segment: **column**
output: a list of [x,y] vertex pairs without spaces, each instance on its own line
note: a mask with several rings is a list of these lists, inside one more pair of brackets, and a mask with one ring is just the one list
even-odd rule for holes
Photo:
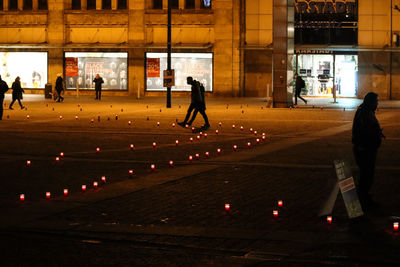
[[38,9],[38,0],[33,0],[32,10],[35,11],[39,10]]
[[185,1],[187,0],[179,0],[179,9],[185,9]]
[[87,10],[87,0],[81,0],[81,10]]
[[102,10],[102,0],[96,0],[96,10]]
[[[23,10],[23,0],[18,0],[18,10]],[[7,1],[9,0],[5,0]]]
[[112,10],[117,10],[118,8],[118,0],[112,0],[111,2],[111,6]]

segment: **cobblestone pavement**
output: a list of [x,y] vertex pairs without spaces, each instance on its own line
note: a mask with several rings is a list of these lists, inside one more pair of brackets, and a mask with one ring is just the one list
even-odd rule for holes
[[[185,116],[186,99],[175,99],[173,109],[165,109],[163,99],[128,100],[112,96],[98,103],[85,97],[78,100],[67,96],[65,103],[55,103],[33,97],[26,102],[27,110],[6,111],[0,125],[0,157],[3,183],[0,189],[0,206],[2,210],[0,249],[11,266],[132,265],[183,265],[260,266],[281,264],[290,266],[351,265],[373,266],[398,264],[399,234],[391,229],[393,222],[399,220],[400,213],[398,176],[400,139],[399,110],[390,108],[398,103],[388,103],[377,114],[387,138],[379,151],[373,194],[382,207],[368,214],[363,220],[349,223],[342,198],[338,197],[332,214],[334,223],[329,224],[317,215],[337,179],[332,164],[334,159],[349,159],[355,178],[359,175],[352,158],[350,138],[354,110],[308,108],[284,109],[271,109],[260,99],[210,99],[206,110],[213,124],[206,135],[171,125]],[[284,200],[283,208],[277,208],[277,200]],[[69,188],[69,196],[63,197],[63,188]],[[272,214],[274,208],[280,211],[277,219]],[[45,192],[52,192],[51,199],[45,199]],[[93,189],[93,181],[99,182],[99,188]],[[19,194],[25,194],[25,201],[19,201]],[[81,190],[82,184],[87,185],[87,193]],[[103,175],[108,180],[105,184],[100,181]],[[201,115],[195,123],[201,125]],[[224,210],[229,202],[230,211]],[[172,159],[174,167],[168,166]]]

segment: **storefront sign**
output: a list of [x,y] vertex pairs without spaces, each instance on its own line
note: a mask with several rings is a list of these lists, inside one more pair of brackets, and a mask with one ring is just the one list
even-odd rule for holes
[[348,14],[355,14],[357,11],[357,4],[355,0],[321,0],[317,1],[303,0],[295,0],[296,13],[307,14],[343,14],[347,13]]
[[175,70],[171,69],[173,70],[164,70],[163,73],[163,86],[166,87],[170,87],[175,86]]
[[294,51],[296,52],[294,53],[299,54],[333,54],[333,51],[329,50],[314,50],[302,49],[298,49]]
[[69,76],[74,77],[78,76],[78,58],[75,58],[69,57],[65,59],[65,72],[66,76]]
[[147,77],[158,78],[160,77],[160,58],[147,58]]

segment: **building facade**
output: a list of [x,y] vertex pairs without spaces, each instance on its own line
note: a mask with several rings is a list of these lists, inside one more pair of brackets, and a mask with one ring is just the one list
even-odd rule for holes
[[[185,83],[185,78],[190,75],[201,81],[210,95],[223,96],[263,97],[272,96],[276,106],[287,106],[291,104],[294,71],[306,79],[306,87],[303,93],[311,97],[363,97],[367,91],[376,91],[382,99],[400,99],[400,59],[398,51],[400,27],[400,0],[318,0],[314,1],[298,0],[169,0],[172,7],[172,67],[175,71],[175,85],[172,89],[173,95],[185,95],[190,88]],[[163,71],[166,67],[167,17],[168,0],[0,0],[0,74],[10,84],[18,74],[27,93],[43,93],[46,82],[54,85],[57,74],[62,73],[65,77],[67,94],[90,94],[94,87],[91,80],[99,72],[104,79],[104,94],[138,96],[165,95],[162,81]]]

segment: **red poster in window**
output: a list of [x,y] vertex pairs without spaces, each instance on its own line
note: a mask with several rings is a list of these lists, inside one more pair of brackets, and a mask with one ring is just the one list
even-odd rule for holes
[[147,58],[147,77],[157,78],[160,77],[160,58]]
[[66,59],[65,57],[65,75],[69,77],[74,77],[78,76],[78,58],[67,57]]

